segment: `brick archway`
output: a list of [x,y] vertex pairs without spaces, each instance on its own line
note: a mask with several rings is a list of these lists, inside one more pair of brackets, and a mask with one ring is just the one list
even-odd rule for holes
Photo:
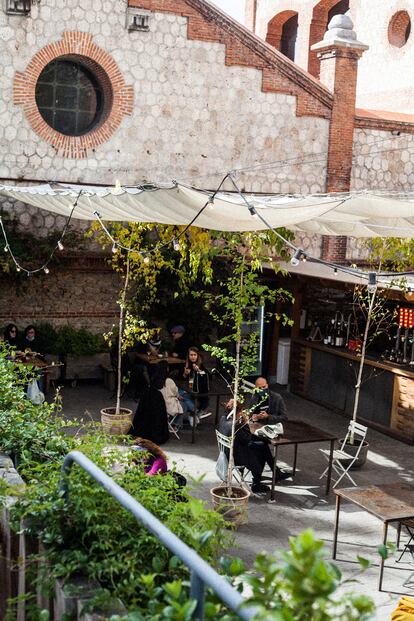
[[[61,156],[71,158],[83,158],[87,156],[87,151],[107,141],[119,127],[123,117],[132,114],[134,95],[132,86],[126,84],[119,68],[112,56],[92,42],[92,35],[81,32],[64,32],[62,40],[51,44],[43,48],[32,58],[24,72],[16,72],[14,81],[13,96],[14,105],[22,106],[25,115],[33,130],[44,140],[53,146]],[[71,136],[65,135],[50,127],[42,117],[37,106],[35,96],[36,84],[40,74],[48,64],[59,58],[70,58],[78,60],[95,73],[100,81],[106,97],[106,103],[101,122],[89,132],[80,136]]]
[[322,40],[327,28],[329,22],[334,15],[344,13],[349,10],[349,0],[321,0],[315,6],[312,13],[312,19],[310,27],[309,38],[308,72],[318,78],[319,78],[320,68],[320,63],[315,52],[310,50],[311,46]]
[[266,42],[267,42],[292,60],[294,60],[294,46],[296,41],[298,13],[296,11],[286,10],[277,14],[269,21],[266,38]]

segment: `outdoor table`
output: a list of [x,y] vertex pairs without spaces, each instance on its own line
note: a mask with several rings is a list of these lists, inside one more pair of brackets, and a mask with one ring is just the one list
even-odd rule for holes
[[184,364],[186,361],[180,358],[171,356],[166,356],[150,355],[143,353],[136,353],[136,358],[137,358],[148,364],[156,364],[162,361],[166,361],[169,365],[180,364]]
[[63,366],[63,363],[57,362],[49,363],[36,355],[29,354],[25,355],[21,354],[17,354],[15,358],[15,364],[25,366],[31,366],[35,367],[44,376],[45,380],[45,384],[44,389],[46,393],[49,391],[49,386],[50,382],[49,380],[48,371],[57,367]]
[[[330,442],[330,449],[326,488],[326,495],[328,495],[330,490],[331,476],[334,447],[337,437],[316,427],[312,426],[305,422],[296,420],[282,421],[284,432],[276,438],[268,441],[274,449],[274,464],[272,478],[270,502],[274,502],[275,498],[275,490],[277,467],[277,452],[279,446],[294,445],[294,454],[293,471],[292,476],[295,476],[296,471],[298,444],[326,442]],[[249,425],[252,432],[263,425],[260,423],[253,423]],[[259,439],[265,439],[262,435]]]
[[[404,482],[397,482],[388,484],[362,487],[343,488],[334,490],[336,495],[336,508],[332,558],[336,559],[339,518],[341,503],[342,498],[355,504],[371,514],[375,516],[383,522],[383,538],[382,543],[386,546],[388,528],[389,522],[398,521],[414,517],[414,486]],[[382,591],[382,584],[385,560],[381,555],[378,591]]]

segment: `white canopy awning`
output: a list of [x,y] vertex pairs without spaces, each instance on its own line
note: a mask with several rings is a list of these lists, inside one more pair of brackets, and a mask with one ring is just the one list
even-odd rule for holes
[[357,192],[349,193],[300,196],[292,195],[275,195],[265,196],[249,194],[240,195],[222,192],[218,193],[210,204],[197,216],[212,193],[175,183],[168,185],[149,185],[141,187],[128,187],[116,189],[109,187],[60,185],[14,186],[0,185],[0,194],[61,215],[69,216],[76,202],[72,217],[87,220],[94,220],[97,212],[104,221],[154,222],[168,224],[187,225],[194,220],[194,226],[215,230],[230,231],[264,230],[266,226],[258,217],[251,215],[246,203],[255,207],[258,213],[274,228],[284,227],[309,234],[342,235],[357,237],[414,237],[414,193]]

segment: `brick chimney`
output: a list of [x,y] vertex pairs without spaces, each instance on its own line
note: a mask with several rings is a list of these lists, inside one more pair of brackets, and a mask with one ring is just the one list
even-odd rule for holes
[[[335,15],[329,24],[323,40],[310,48],[316,52],[320,62],[320,80],[333,92],[334,98],[330,124],[327,169],[326,192],[349,192],[351,176],[357,76],[358,61],[368,46],[358,41],[354,31],[351,18],[347,15]],[[324,237],[322,244],[322,258],[340,263],[345,261],[346,255],[346,237]]]

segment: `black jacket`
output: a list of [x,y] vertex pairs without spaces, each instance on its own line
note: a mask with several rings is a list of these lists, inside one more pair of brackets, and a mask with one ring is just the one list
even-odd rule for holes
[[157,389],[153,387],[148,387],[140,399],[133,421],[133,424],[130,432],[132,435],[141,437],[149,440],[159,445],[163,444],[169,439],[168,418],[164,399],[162,393]]
[[[237,466],[243,466],[250,467],[249,449],[248,448],[249,443],[253,438],[248,425],[243,421],[239,419],[236,423],[233,449],[234,459],[234,464]],[[231,437],[232,426],[232,422],[231,418],[227,420],[226,416],[224,416],[220,419],[218,428],[220,432],[228,437]]]
[[248,404],[247,410],[250,415],[262,411],[267,411],[268,415],[269,415],[266,421],[267,424],[274,424],[288,420],[287,410],[286,405],[281,395],[268,389],[267,388],[268,397],[264,399],[259,392],[253,394]]

